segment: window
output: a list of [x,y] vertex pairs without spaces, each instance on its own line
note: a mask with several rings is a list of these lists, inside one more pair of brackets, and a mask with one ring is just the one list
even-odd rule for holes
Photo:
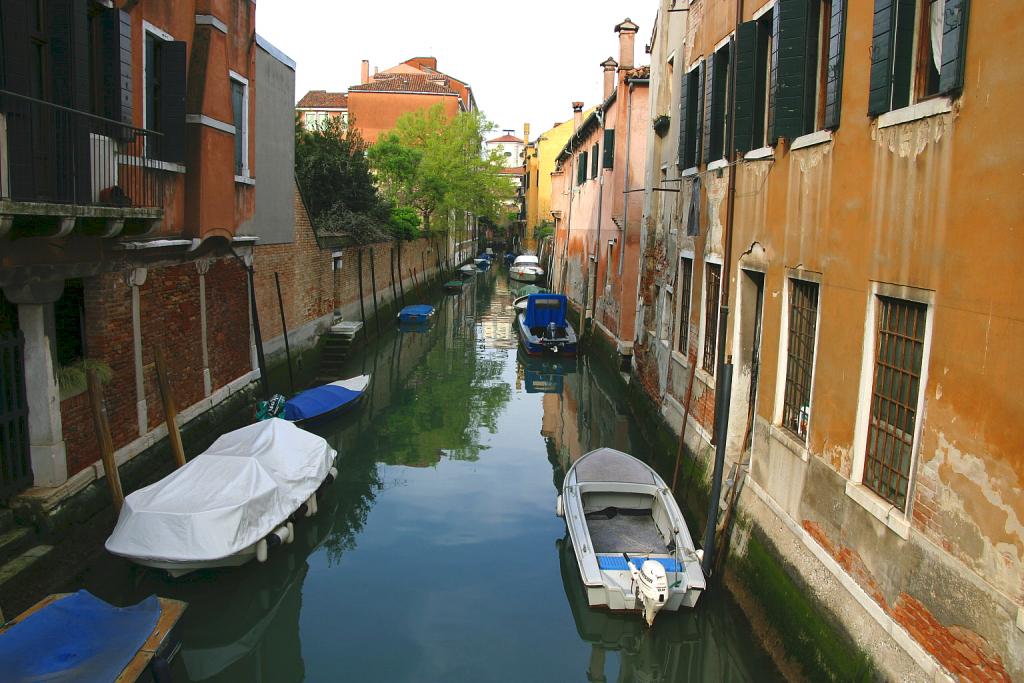
[[598,143],[593,143],[590,154],[590,178],[596,178],[598,174],[600,158],[599,157],[599,147]]
[[614,162],[614,151],[615,129],[604,129],[604,142],[602,162],[602,167],[605,169],[609,169],[613,168]]
[[677,350],[684,355],[688,355],[689,337],[689,321],[691,309],[692,277],[693,259],[686,257],[681,257],[677,282],[677,287],[679,306],[677,317],[678,325]]
[[708,58],[708,80],[706,84],[705,122],[704,141],[705,147],[704,162],[710,162],[723,158],[725,154],[725,142],[727,138],[728,114],[726,106],[727,94],[729,90],[729,65],[732,41],[731,40]]
[[873,385],[871,392],[863,484],[900,509],[905,509],[913,454],[918,403],[923,362],[927,305],[879,295],[877,302]]
[[782,421],[783,426],[802,439],[806,439],[809,420],[818,305],[818,284],[791,278],[789,282],[789,296],[787,361]]
[[144,128],[162,134],[147,139],[147,153],[164,161],[185,163],[185,81],[186,67],[184,42],[174,41],[169,34],[143,21],[144,49],[143,89],[144,93],[143,112]]
[[963,85],[968,5],[968,0],[875,0],[872,46],[872,57],[869,114],[875,115],[903,107],[930,97],[957,92]]
[[721,282],[721,265],[705,262],[705,311],[704,342],[702,368],[709,373],[715,374],[717,358],[717,339],[719,308],[719,301]]
[[680,99],[680,124],[679,128],[680,136],[678,150],[679,159],[678,163],[679,169],[687,169],[697,166],[700,155],[702,121],[699,113],[703,113],[703,97],[704,63],[702,60],[684,75]]
[[303,115],[303,124],[306,131],[314,131],[319,130],[325,127],[329,118],[329,113],[325,111],[305,111]]
[[577,178],[577,185],[581,185],[587,178],[587,171],[588,153],[585,151],[580,153],[578,157]]
[[249,177],[248,156],[248,80],[236,73],[230,72],[231,97],[235,135],[235,168],[234,175],[242,177]]
[[84,302],[85,302],[83,281],[79,279],[70,279],[65,281],[64,289],[60,297],[54,304],[56,358],[58,365],[65,367],[86,358]]

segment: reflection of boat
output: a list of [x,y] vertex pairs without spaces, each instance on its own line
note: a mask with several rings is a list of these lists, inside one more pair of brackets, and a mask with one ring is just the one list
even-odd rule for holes
[[294,534],[292,522],[316,512],[316,491],[337,476],[333,465],[337,452],[322,438],[275,417],[222,435],[205,451],[162,480],[134,492],[126,498],[114,530],[105,543],[107,550],[143,565],[166,570],[175,577],[202,568],[242,565],[255,557],[263,563],[269,549],[290,541]]
[[517,280],[523,282],[534,282],[543,280],[544,275],[544,271],[539,264],[539,259],[536,255],[524,254],[516,258],[510,269],[510,279]]
[[669,489],[653,469],[634,457],[610,448],[601,448],[583,455],[567,472],[556,508],[565,519],[590,606],[606,606],[613,610],[640,611],[650,626],[659,610],[676,611],[682,606],[693,607],[705,586],[705,579],[683,516]]
[[445,282],[443,286],[444,290],[448,293],[456,293],[461,291],[465,285],[465,281],[461,279],[453,279]]
[[490,265],[491,265],[489,260],[485,258],[478,258],[474,260],[474,264],[478,270],[483,271],[489,269]]
[[472,263],[468,263],[460,267],[459,270],[462,274],[466,275],[471,276],[475,274],[477,270],[476,266]]
[[363,398],[370,381],[370,375],[360,375],[309,389],[298,394],[286,402],[284,408],[284,419],[294,422],[298,425],[303,426],[315,420],[320,420],[339,415],[352,409]]
[[523,375],[526,393],[549,393],[560,394],[563,389],[565,375],[576,372],[576,359],[572,357],[555,357],[551,356],[539,357],[531,357],[520,348],[517,358],[523,369]]
[[566,317],[567,307],[567,296],[559,294],[532,294],[527,297],[525,309],[518,313],[517,317],[520,338],[525,351],[532,355],[550,353],[572,356],[576,353],[577,339],[576,334]]

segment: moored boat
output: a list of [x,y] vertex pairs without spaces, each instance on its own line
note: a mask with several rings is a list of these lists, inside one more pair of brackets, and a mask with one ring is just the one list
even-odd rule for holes
[[559,516],[564,517],[590,607],[603,606],[612,610],[640,612],[649,626],[661,610],[675,611],[683,607],[693,607],[707,585],[700,565],[702,554],[695,550],[684,518],[669,488],[652,468],[632,456],[610,448],[601,448],[583,455],[567,472],[556,507]]
[[515,303],[520,340],[526,353],[536,355],[549,353],[559,355],[575,355],[577,348],[577,335],[566,317],[568,302],[566,295],[546,293],[528,294],[525,304],[519,299]]
[[108,551],[145,566],[166,570],[175,577],[198,569],[241,565],[255,558],[265,562],[269,550],[293,539],[293,522],[316,513],[318,490],[334,480],[336,451],[322,438],[305,431],[285,419],[271,418],[222,435],[205,451],[163,479],[126,496],[116,526],[105,544]]
[[427,304],[420,304],[416,305],[410,305],[403,308],[398,314],[397,318],[400,323],[427,323],[435,314],[435,308]]
[[370,375],[362,375],[318,386],[301,392],[285,402],[283,418],[301,426],[341,414],[354,408],[364,396],[370,381]]
[[516,258],[510,269],[510,278],[522,282],[535,282],[542,281],[544,276],[544,271],[539,264],[539,259],[536,255],[528,254],[524,254]]

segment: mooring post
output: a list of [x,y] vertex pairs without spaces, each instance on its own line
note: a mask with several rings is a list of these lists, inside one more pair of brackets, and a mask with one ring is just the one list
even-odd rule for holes
[[716,388],[716,420],[715,425],[716,437],[716,451],[711,490],[708,506],[707,523],[704,539],[702,569],[705,575],[709,575],[714,562],[715,534],[720,504],[721,488],[725,461],[731,386],[733,367],[730,356],[729,361],[719,366],[720,372]]
[[402,241],[400,238],[397,243],[397,263],[399,279],[399,287],[401,294],[401,298],[402,306],[405,306],[404,283],[404,276],[402,272]]
[[696,364],[696,354],[688,354],[688,358],[690,363],[690,370],[680,434],[675,463],[671,489],[674,495],[676,490],[681,461],[685,447],[685,437],[690,409]]
[[295,391],[289,341],[288,334],[279,277],[279,272],[274,274],[282,328],[286,353],[288,368],[290,393],[294,395]]
[[363,251],[361,247],[357,250],[357,258],[358,276],[359,280],[358,284],[359,292],[359,300],[361,316],[361,321],[365,328],[365,312],[364,299],[363,276]]
[[374,308],[375,319],[378,335],[380,334],[380,322],[377,295],[375,276],[375,251],[373,247],[370,247],[370,254],[371,285],[372,289]]
[[170,383],[162,347],[157,346],[154,351],[155,368],[170,442],[172,451],[177,467],[182,467],[186,462],[179,428],[177,422],[177,416],[176,405]]
[[119,513],[122,507],[124,498],[116,462],[114,458],[112,441],[106,409],[103,400],[103,392],[101,383],[96,370],[90,368],[87,372],[87,382],[95,430],[100,443],[101,457],[115,509]]

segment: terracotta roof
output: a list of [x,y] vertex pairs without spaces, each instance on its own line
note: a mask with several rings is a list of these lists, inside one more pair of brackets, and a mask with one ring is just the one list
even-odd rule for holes
[[629,78],[644,79],[650,78],[650,66],[644,66],[640,67],[637,67],[628,71],[626,75],[628,79]]
[[515,143],[522,143],[523,140],[514,136],[506,134],[500,137],[492,139],[487,141],[489,143],[502,143],[506,142]]
[[458,95],[457,91],[450,87],[447,77],[437,75],[393,73],[388,74],[380,73],[373,77],[369,83],[351,86],[349,92],[410,92],[449,95]]
[[347,109],[348,105],[348,97],[347,93],[341,92],[329,92],[322,90],[312,90],[302,97],[296,106],[300,108],[338,108]]

